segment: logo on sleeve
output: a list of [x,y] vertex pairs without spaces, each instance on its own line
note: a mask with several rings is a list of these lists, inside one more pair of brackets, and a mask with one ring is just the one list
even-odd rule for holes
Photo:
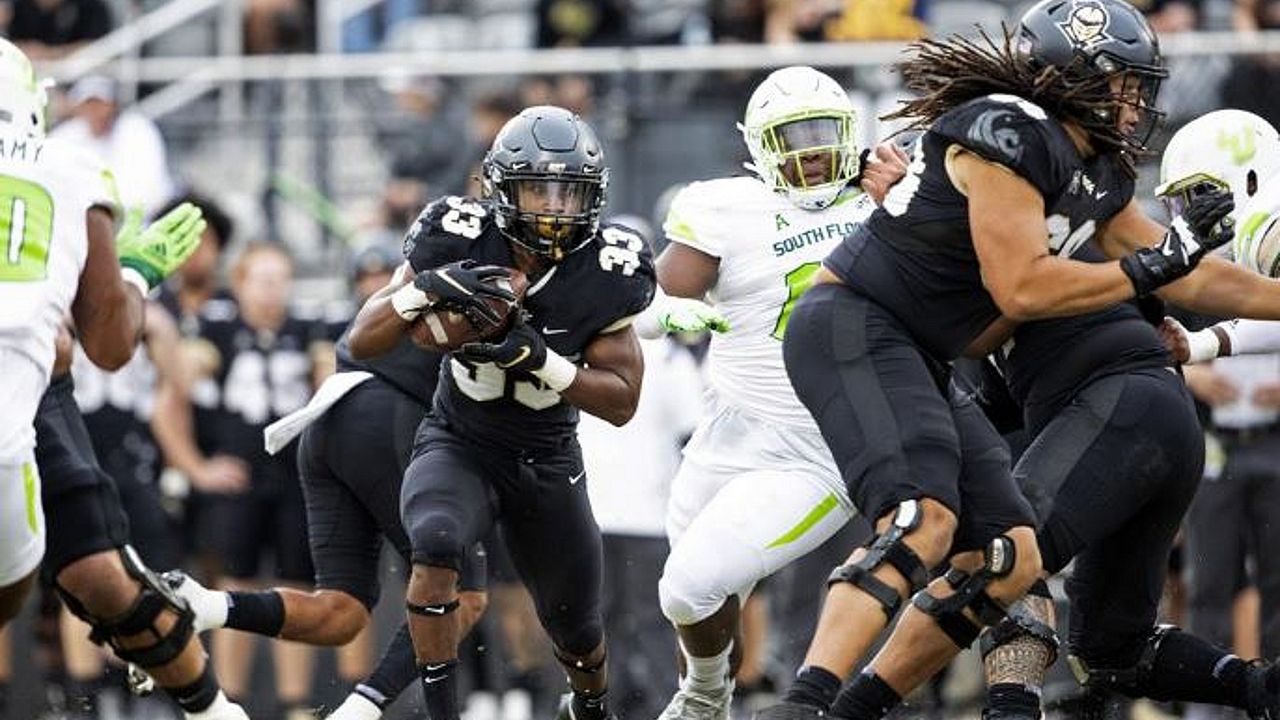
[[1003,160],[1016,165],[1025,150],[1017,129],[1007,126],[1008,120],[1017,116],[1013,110],[1004,108],[991,108],[980,114],[968,131],[968,140],[999,154]]

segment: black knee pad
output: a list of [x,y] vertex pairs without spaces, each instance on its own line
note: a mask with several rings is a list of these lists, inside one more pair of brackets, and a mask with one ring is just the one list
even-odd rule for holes
[[573,667],[572,663],[566,660],[567,657],[585,657],[601,645],[604,640],[603,624],[601,618],[587,619],[579,618],[566,618],[562,621],[544,621],[545,628],[562,663],[569,667]]
[[[1048,625],[1038,618],[1031,616],[1021,604],[1015,604],[1008,612],[1003,620],[989,627],[981,636],[979,645],[980,655],[984,659],[995,649],[1022,637],[1030,637],[1041,642],[1050,652],[1048,663],[1052,664],[1058,656],[1060,641],[1054,628]],[[1027,596],[1034,596],[1052,600],[1052,597],[1044,580],[1037,580],[1028,592]]]
[[898,505],[892,525],[884,534],[876,536],[868,547],[865,555],[857,562],[837,567],[828,578],[828,586],[838,582],[847,582],[870,595],[880,603],[889,621],[896,616],[903,599],[894,588],[872,575],[875,569],[886,563],[895,568],[911,585],[910,593],[916,593],[928,584],[928,572],[923,563],[913,550],[902,541],[904,537],[920,525],[922,514],[917,500],[907,500]]
[[1178,630],[1174,625],[1157,625],[1144,643],[1137,661],[1133,666],[1125,668],[1112,668],[1096,667],[1089,664],[1088,660],[1073,654],[1068,655],[1068,663],[1078,682],[1083,686],[1092,690],[1112,690],[1130,697],[1153,697],[1151,690],[1151,679],[1160,645],[1169,634]]
[[460,572],[466,549],[461,537],[461,529],[453,518],[442,512],[429,512],[415,518],[405,526],[412,546],[412,561],[417,564],[446,568]]
[[[996,625],[1007,617],[1006,608],[987,594],[984,589],[993,581],[1010,573],[1016,562],[1015,544],[1008,536],[1000,535],[993,539],[984,550],[984,566],[971,575],[951,568],[944,577],[955,592],[944,598],[936,598],[923,589],[913,597],[913,604],[920,610],[931,617],[956,645],[963,649],[970,647],[983,627]],[[979,620],[977,625],[964,614],[966,608]]]
[[[90,613],[78,599],[56,584],[55,588],[71,612],[91,626],[90,639],[99,644],[109,644],[118,658],[147,669],[162,666],[179,657],[193,634],[194,613],[183,598],[179,597],[168,585],[143,564],[131,547],[125,546],[119,549],[122,562],[129,576],[141,584],[141,592],[129,610],[114,618],[100,618]],[[149,632],[156,642],[150,645],[132,648],[122,648],[118,638],[135,636]],[[157,628],[155,620],[167,610],[176,616],[176,622],[166,633]]]

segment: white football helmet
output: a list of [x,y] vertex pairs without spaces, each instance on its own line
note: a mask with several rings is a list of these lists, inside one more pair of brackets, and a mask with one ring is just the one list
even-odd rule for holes
[[30,61],[18,47],[6,39],[0,38],[0,122],[16,126],[19,130],[38,137],[43,136],[46,130],[47,92],[48,83],[38,79]]
[[785,195],[791,203],[805,209],[821,209],[831,205],[860,169],[856,126],[857,116],[847,93],[838,83],[825,74],[807,66],[792,66],[772,72],[753,93],[748,103],[743,122],[739,126],[753,161],[745,166],[756,173],[767,186]]
[[1239,226],[1240,214],[1251,196],[1280,173],[1280,133],[1263,118],[1242,110],[1226,109],[1207,113],[1183,126],[1170,140],[1161,160],[1160,182],[1155,191],[1157,197],[1165,201],[1173,215],[1177,215],[1199,186],[1206,182],[1224,186],[1232,192],[1235,204],[1232,216]]

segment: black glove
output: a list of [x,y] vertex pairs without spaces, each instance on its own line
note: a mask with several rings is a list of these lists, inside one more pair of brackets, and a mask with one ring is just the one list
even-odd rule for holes
[[1133,284],[1138,297],[1143,297],[1191,272],[1205,254],[1231,241],[1234,233],[1234,220],[1228,216],[1234,208],[1233,196],[1226,189],[1205,183],[1205,189],[1197,193],[1195,187],[1191,190],[1192,198],[1179,217],[1174,219],[1161,243],[1155,247],[1141,249],[1121,259],[1121,268]]
[[460,350],[461,356],[474,363],[484,363],[491,362],[505,370],[519,370],[532,373],[543,368],[546,364],[548,351],[545,340],[528,322],[523,313],[516,320],[504,338],[496,342],[481,342],[464,344]]
[[432,299],[431,310],[451,310],[465,315],[474,327],[481,328],[496,326],[504,320],[485,300],[490,298],[515,302],[515,295],[489,281],[495,278],[510,276],[508,269],[493,265],[482,265],[471,259],[464,259],[418,274],[414,280],[414,286]]

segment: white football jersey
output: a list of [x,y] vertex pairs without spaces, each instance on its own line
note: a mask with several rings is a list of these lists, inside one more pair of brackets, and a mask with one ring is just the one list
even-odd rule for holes
[[811,416],[795,395],[785,370],[782,352],[782,338],[790,313],[800,295],[812,285],[814,275],[829,252],[875,209],[872,199],[852,186],[825,210],[805,210],[797,207],[753,177],[738,177],[691,183],[676,195],[664,224],[666,237],[719,259],[718,278],[708,297],[730,322],[730,332],[711,335],[708,371],[709,381],[720,398],[755,415],[798,427],[815,428]]
[[[9,376],[9,365],[29,363],[40,372],[40,392],[47,383],[54,360],[54,345],[59,324],[69,311],[87,255],[86,212],[93,205],[111,206],[110,175],[91,157],[60,141],[40,139],[0,128],[0,349],[6,362],[0,373]],[[34,418],[34,406],[29,408],[7,407],[0,429],[0,456],[12,453]],[[27,368],[18,368],[15,372],[27,373]]]

